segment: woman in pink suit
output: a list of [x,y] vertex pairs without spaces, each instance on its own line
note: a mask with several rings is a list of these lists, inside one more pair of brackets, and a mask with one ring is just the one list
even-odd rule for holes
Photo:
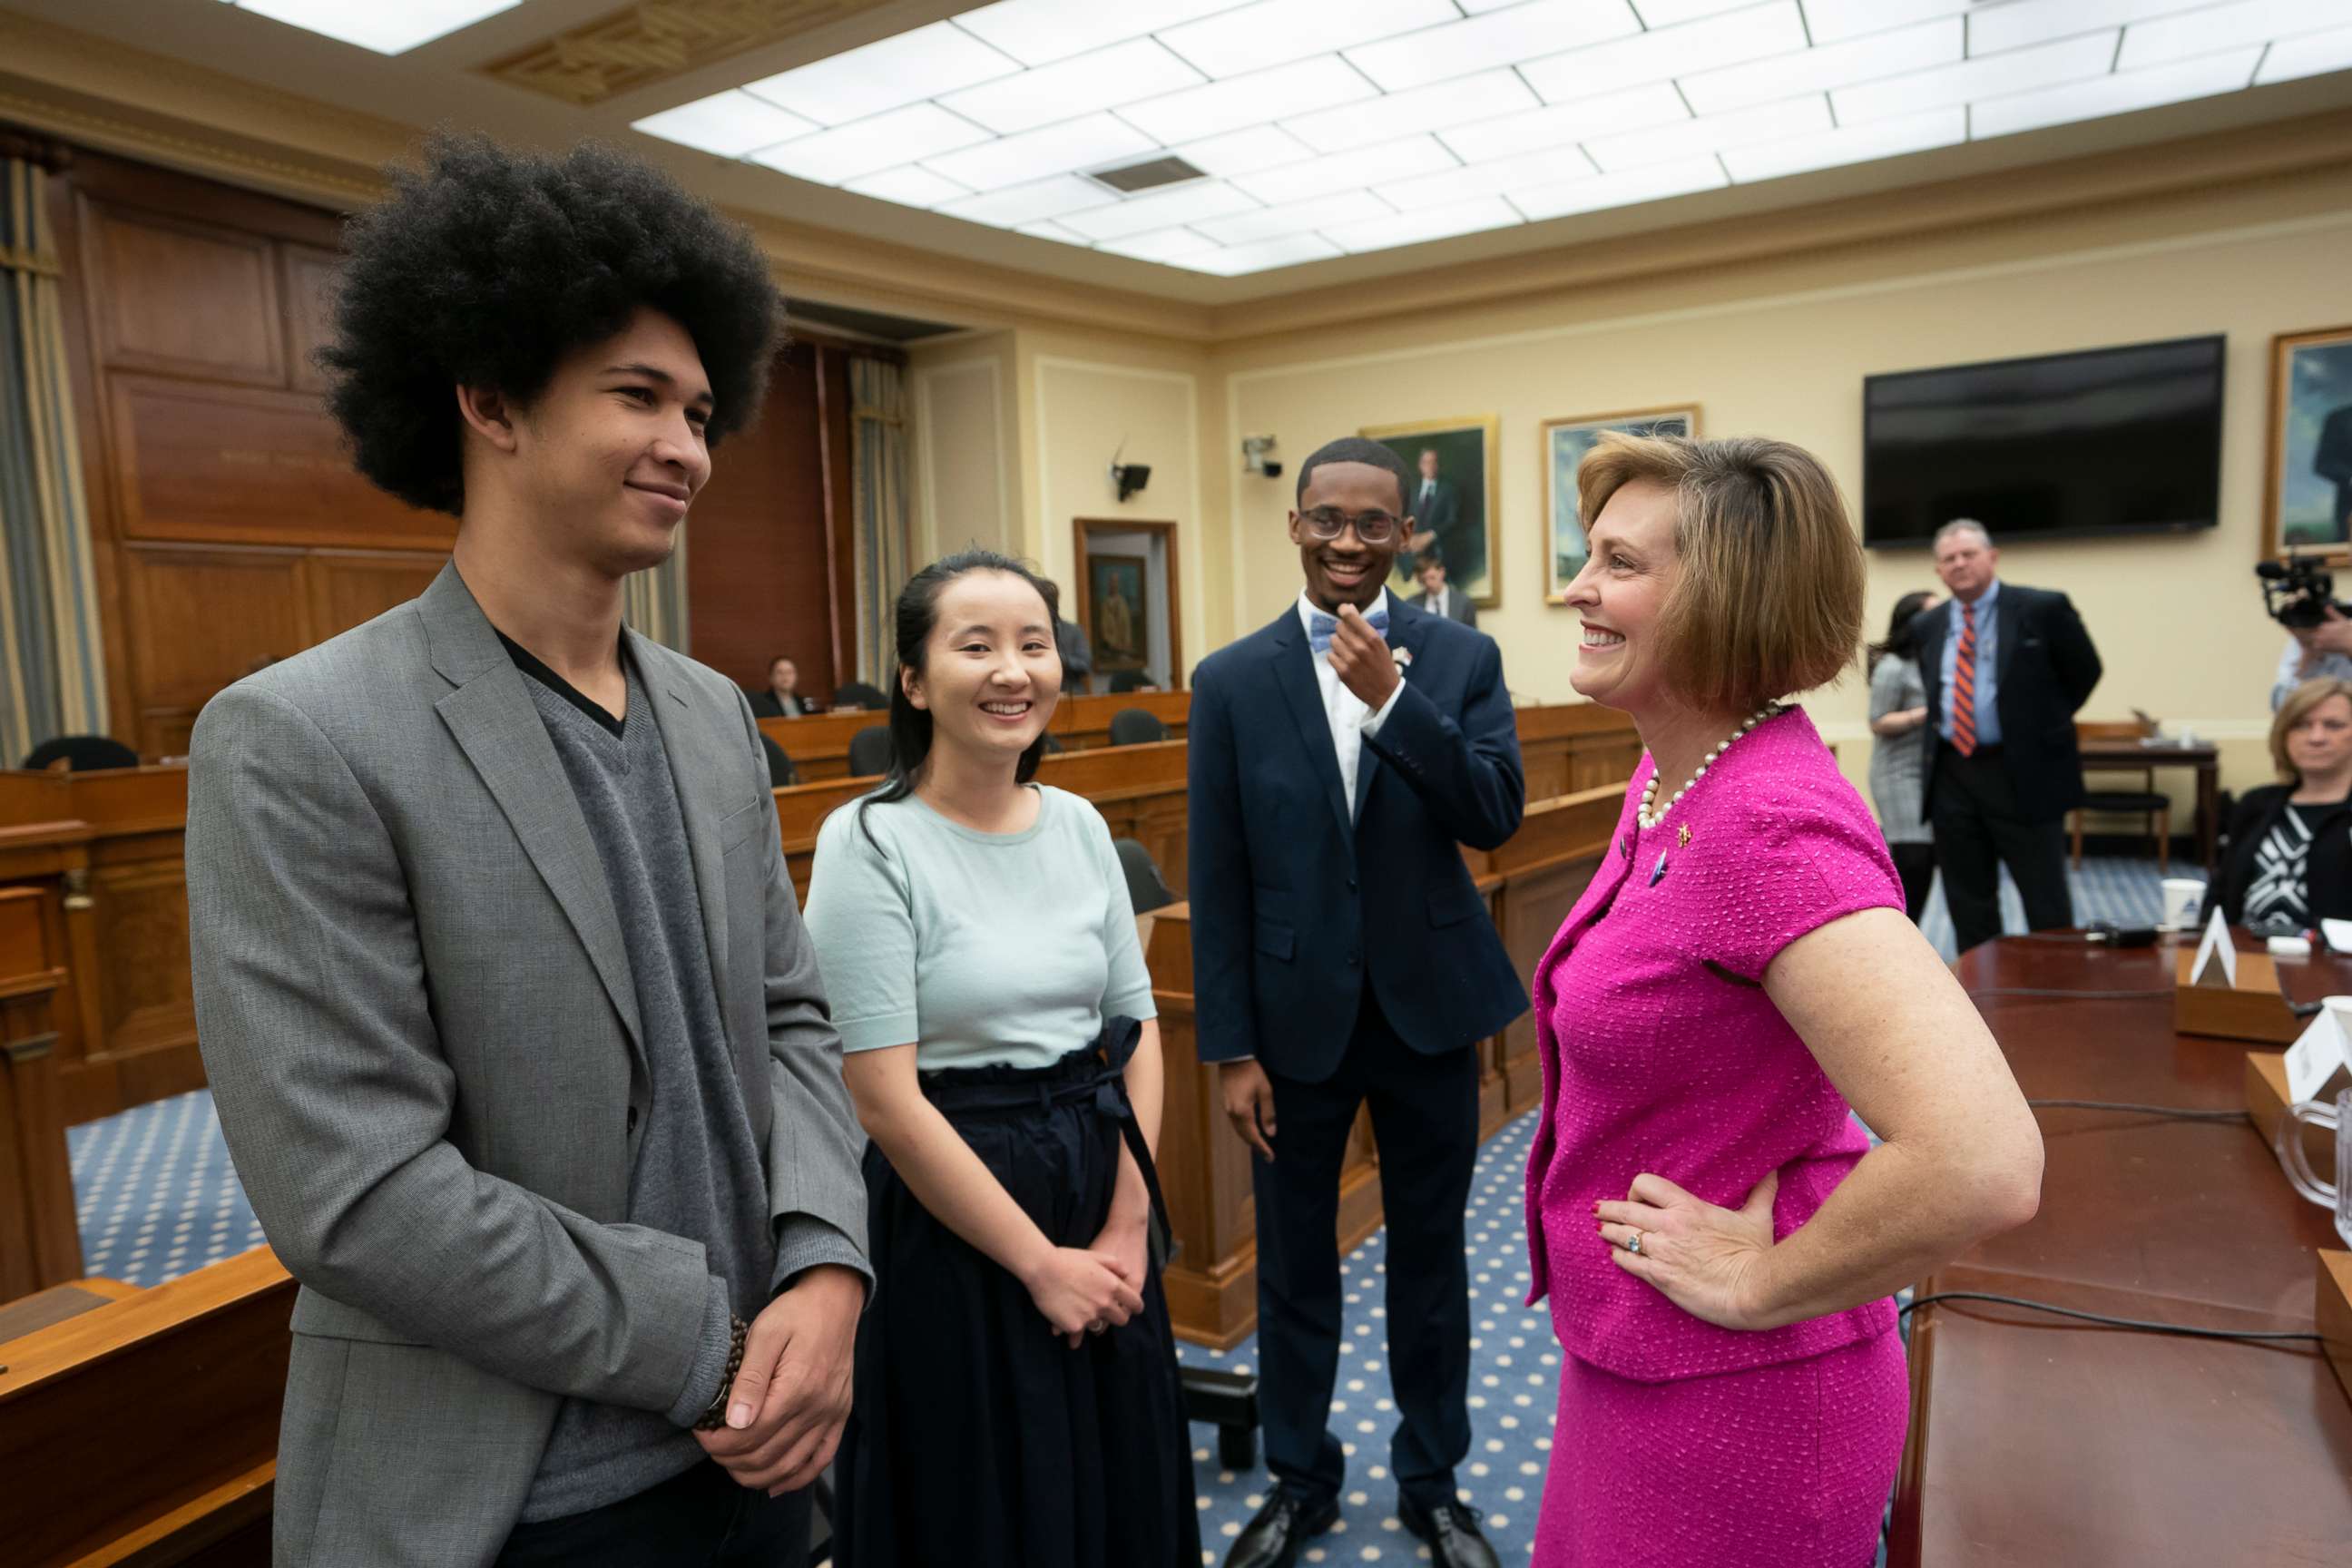
[[[1574,687],[1633,716],[1648,753],[1633,776],[1612,851],[1538,967],[1535,989],[1545,1097],[1527,1177],[1534,1301],[1547,1295],[1564,1352],[1558,1420],[1534,1557],[1539,1568],[1858,1568],[1869,1563],[1906,1430],[1907,1378],[1890,1293],[2036,1210],[2042,1151],[2033,1119],[1975,1008],[1911,923],[1881,834],[1803,711],[1772,700],[1834,680],[1861,647],[1864,560],[1832,480],[1811,455],[1781,442],[1604,438],[1578,474],[1591,555],[1567,595],[1584,620]],[[1886,1140],[1873,1149],[1853,1111]]]

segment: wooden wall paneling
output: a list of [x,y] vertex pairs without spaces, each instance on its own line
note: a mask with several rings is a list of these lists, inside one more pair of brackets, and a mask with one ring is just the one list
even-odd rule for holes
[[268,660],[285,658],[310,644],[310,609],[302,587],[302,552],[228,547],[137,546],[120,551],[129,648],[139,707],[131,716],[137,748],[144,757],[185,754],[187,731],[205,700]]
[[819,386],[809,348],[779,355],[760,423],[728,438],[713,454],[712,476],[695,500],[684,531],[692,656],[749,689],[764,688],[769,661],[779,653],[791,655],[799,668],[802,689],[823,700],[837,685],[832,629],[833,603],[824,568],[829,543]]
[[326,377],[314,362],[317,352],[332,339],[332,290],[341,257],[336,250],[288,242],[279,246],[282,295],[286,302],[289,382],[295,389],[312,393],[326,391]]
[[277,266],[269,238],[251,232],[85,199],[82,211],[83,261],[92,275],[99,354],[106,368],[163,372],[263,385],[283,384],[285,363]]
[[117,374],[110,379],[116,468],[120,476],[120,536],[124,540],[446,551],[455,539],[455,518],[409,508],[356,473],[343,437],[317,393],[229,385]]
[[422,595],[437,575],[447,559],[444,554],[320,550],[309,552],[302,563],[310,619],[307,630],[314,641],[325,641]]

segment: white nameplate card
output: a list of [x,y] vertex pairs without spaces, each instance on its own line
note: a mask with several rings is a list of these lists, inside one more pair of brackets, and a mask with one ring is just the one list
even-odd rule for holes
[[2321,921],[2321,931],[2328,948],[2335,952],[2352,953],[2352,921],[2328,918]]
[[2319,1100],[2332,1082],[2352,1069],[2352,1040],[2347,1040],[2345,1029],[2346,1014],[2352,1009],[2352,997],[2331,997],[2284,1057],[2290,1103]]
[[2192,968],[2189,983],[2193,985],[2234,988],[2236,984],[2235,949],[2221,912],[2218,906],[2207,926]]

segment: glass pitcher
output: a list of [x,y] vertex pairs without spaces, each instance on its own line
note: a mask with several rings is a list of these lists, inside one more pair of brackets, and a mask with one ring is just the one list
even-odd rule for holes
[[[2302,1101],[2290,1106],[2280,1123],[2274,1145],[2285,1173],[2297,1192],[2315,1204],[2334,1209],[2337,1233],[2352,1247],[2352,1087],[2339,1091],[2332,1106],[2320,1101]],[[2310,1168],[2301,1130],[2305,1122],[2336,1131],[2336,1180],[2332,1184],[2317,1178]]]

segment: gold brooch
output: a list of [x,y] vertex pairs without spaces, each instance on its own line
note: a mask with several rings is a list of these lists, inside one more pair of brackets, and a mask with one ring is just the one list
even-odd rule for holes
[[1691,841],[1692,834],[1686,823],[1679,826],[1677,831],[1677,841],[1678,847],[1687,847]]

